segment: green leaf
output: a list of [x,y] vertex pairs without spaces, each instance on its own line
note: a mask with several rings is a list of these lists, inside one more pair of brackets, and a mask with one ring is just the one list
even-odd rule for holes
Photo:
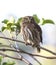
[[14,23],[7,23],[7,27],[6,28],[7,30],[11,30],[11,28],[13,24]]
[[15,31],[15,27],[11,27],[11,30],[12,32]]
[[7,30],[11,30],[11,27],[7,26],[6,28]]
[[36,22],[36,23],[40,23],[40,19],[38,18],[36,14],[34,15],[33,16],[33,17]]
[[8,20],[6,18],[3,22],[2,20],[2,23],[7,24],[8,22]]
[[0,65],[1,65],[2,61],[2,58],[4,57],[0,56]]
[[10,27],[14,24],[12,23],[8,23],[7,26]]
[[48,19],[45,20],[43,17],[42,21],[43,19],[42,25],[47,24],[55,24],[52,20]]
[[4,62],[3,65],[14,65],[16,63],[12,62]]
[[22,22],[22,18],[23,17],[19,18],[17,22],[15,24],[16,28],[20,33],[20,27],[21,29],[20,24],[21,20]]
[[9,62],[11,63],[7,63],[7,65],[14,65],[16,63],[11,62],[13,63]]
[[2,32],[7,28],[3,26],[2,28]]
[[0,58],[0,62],[1,62],[3,57],[1,55]]
[[22,21],[22,17],[18,19],[17,23],[20,23]]
[[21,24],[17,22],[15,25],[17,30],[19,30],[20,33],[20,27],[21,29],[20,25]]
[[1,65],[8,65],[7,62],[3,62],[3,64]]

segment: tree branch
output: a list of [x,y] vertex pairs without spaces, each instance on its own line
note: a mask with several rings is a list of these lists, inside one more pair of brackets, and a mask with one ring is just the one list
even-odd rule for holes
[[[1,54],[2,56],[14,59],[24,61],[25,59],[21,57],[22,58],[18,58],[10,56],[6,54],[0,52],[0,56]],[[28,65],[32,65],[32,64],[26,61],[25,61]]]
[[[20,57],[22,57],[22,59],[26,64],[31,65],[32,65],[30,62],[21,55],[20,54],[16,54]],[[11,44],[8,46],[4,45],[0,45],[1,48],[2,46],[5,47],[5,46],[8,47],[13,48],[13,46],[9,40],[7,38],[6,40]],[[7,37],[1,32],[5,39]],[[17,49],[16,48],[16,50],[17,50]]]
[[22,58],[18,58],[10,56],[0,52],[0,56],[1,55],[5,57],[7,57],[18,60],[22,60]]
[[[0,38],[5,39],[6,39],[18,42],[25,43],[25,42],[14,39],[9,38],[5,37],[0,37]],[[40,46],[40,49],[42,49],[54,55],[56,55],[56,53],[52,51]],[[28,43],[28,45],[29,45],[29,44]]]
[[7,49],[3,48],[5,49],[0,49],[0,51],[13,51],[14,52],[27,54],[31,56],[36,56],[48,59],[56,59],[56,55],[55,57],[49,57],[37,54],[28,53],[28,52],[21,50],[21,49],[17,51],[18,50],[12,49]]
[[[0,49],[0,51],[11,51],[19,53],[23,53],[29,55],[30,56],[41,65],[43,65],[33,56],[36,56],[48,59],[56,59],[56,57],[49,57],[36,54],[29,53],[25,51],[24,51],[21,49],[16,50],[16,49],[17,48],[13,49],[10,47],[12,46],[0,45],[0,47],[8,47],[12,49],[5,49],[7,48],[3,49]],[[7,55],[5,55],[5,57],[9,57],[10,58],[19,60],[23,61],[29,65],[32,65],[29,61],[24,58],[23,57],[22,55],[21,58],[18,59],[18,58],[11,57]],[[5,37],[0,37],[0,38],[9,40],[18,42],[25,43],[25,42],[14,39],[9,38]],[[40,49],[44,50],[54,55],[56,55],[56,53],[43,47],[40,47]],[[1,55],[3,55],[2,53]],[[29,44],[28,43],[28,45],[29,45]]]
[[[16,51],[15,49],[13,50],[12,51],[11,46],[5,45],[0,45],[0,47],[6,47],[4,48],[9,47],[10,49],[3,49],[5,48],[1,49],[0,50],[1,51],[10,51],[17,52],[18,53],[19,51],[20,50]],[[42,65],[35,57],[31,56],[35,61],[39,63],[39,65]],[[25,58],[25,60],[26,60],[26,59]],[[25,62],[25,61],[24,60],[24,62]]]
[[14,39],[9,38],[5,37],[0,37],[0,38],[4,39],[8,39],[9,40],[18,42],[25,43],[25,42]]
[[[24,58],[23,57],[23,56],[17,58],[15,57],[10,56],[6,54],[0,52],[0,56],[1,55],[5,57],[12,58],[12,59],[24,61],[26,63],[28,64],[26,65],[33,65],[31,63]],[[6,49],[0,49],[0,51],[11,51],[18,52],[16,50]]]
[[56,55],[56,53],[50,50],[40,46],[41,49],[47,51],[52,54],[55,55]]
[[38,60],[33,56],[31,56],[35,61],[39,63],[39,65],[42,65],[39,60]]

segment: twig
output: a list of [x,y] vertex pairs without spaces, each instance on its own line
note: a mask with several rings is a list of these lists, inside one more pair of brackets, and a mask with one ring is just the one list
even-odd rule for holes
[[[9,49],[5,50],[7,49],[0,49],[0,51],[14,51],[15,53],[15,50]],[[32,56],[31,56],[33,59],[39,63],[39,65],[42,65],[37,59]],[[5,45],[0,45],[0,47],[7,47],[11,48],[11,46]],[[17,53],[19,51],[18,49]]]
[[56,55],[56,53],[52,51],[40,46],[41,49],[49,52],[53,54],[54,55]]
[[0,44],[0,47],[6,47],[10,48],[12,47],[8,45],[4,45]]
[[29,52],[23,51],[21,48],[20,50],[21,54],[22,52],[29,55],[34,56],[36,56],[48,59],[56,59],[56,55],[55,57],[50,57],[44,56],[37,54],[27,53]]
[[[25,43],[25,42],[14,39],[9,38],[5,37],[0,37],[1,38],[10,40],[18,42]],[[40,49],[42,49],[54,55],[56,55],[56,53],[43,47],[40,47]]]
[[[33,57],[36,56],[48,59],[56,59],[56,57],[49,57],[36,54],[32,54],[24,51],[20,49],[17,51],[18,50],[8,49],[3,49],[3,51],[13,51],[19,53],[24,53],[29,55],[30,56],[41,65],[43,65],[35,58]],[[5,37],[0,37],[1,38],[14,41],[18,42],[25,43],[25,42],[14,39],[9,38]],[[53,52],[45,48],[41,47],[40,48],[42,49],[49,52],[49,53],[53,53],[51,54],[56,55],[56,53]],[[22,61],[23,61],[27,63],[28,65],[32,65],[32,64],[28,62],[30,61],[28,61],[24,58],[21,56],[22,58],[21,57]],[[1,48],[0,50],[2,50]],[[28,43],[28,45],[29,45],[29,44]],[[5,47],[5,46],[4,45],[4,47]]]
[[22,58],[18,58],[10,56],[0,52],[0,56],[1,55],[5,57],[7,57],[18,60],[22,60]]
[[9,38],[5,37],[0,37],[1,38],[10,40],[18,42],[25,43],[25,42],[14,39]]
[[[40,64],[38,65],[43,65],[35,58],[33,57],[35,56],[28,55],[30,56],[36,61],[38,61],[36,62]],[[22,52],[23,54],[22,50],[17,49],[16,51],[19,51],[19,53]],[[31,63],[28,65],[33,65]],[[14,48],[16,49],[15,46]],[[25,60],[26,60],[26,59],[25,58]]]
[[[18,58],[10,56],[0,52],[0,56],[1,55],[5,57],[8,57],[14,59],[24,61],[26,63],[28,64],[26,65],[33,65],[28,61],[26,61],[28,60],[22,57],[24,56],[19,57],[21,58],[18,57]],[[11,51],[19,53],[20,52],[12,49],[0,49],[0,51]]]
[[39,63],[39,65],[43,65],[38,61],[40,60],[38,60],[33,56],[31,56],[35,61]]
[[[0,56],[1,55],[5,57],[8,57],[14,59],[24,61],[24,59],[22,57],[20,58],[13,57],[6,54],[0,52]],[[31,63],[29,64],[28,62],[28,65],[33,65]],[[25,62],[26,62],[26,61],[25,60]]]
[[21,55],[22,61],[23,61],[27,64],[30,65],[34,65],[31,63],[26,59],[22,56]]
[[[32,65],[32,63],[31,63],[21,55],[19,56],[21,56],[23,61],[29,65]],[[15,48],[14,46],[15,52],[17,51],[17,53],[20,53],[20,50]]]
[[[28,65],[33,65],[26,59],[21,54],[20,57],[22,57],[22,59],[25,63],[27,63]],[[19,41],[18,40],[12,39],[11,38],[7,38],[7,37],[0,37],[0,38],[7,39],[7,40],[12,40],[12,41],[20,42],[23,43],[23,42]],[[12,46],[10,46],[12,48]],[[4,46],[5,47],[5,45]],[[10,41],[9,41],[10,42]],[[11,44],[11,43],[10,44]]]
[[42,55],[29,53],[25,51],[21,50],[18,51],[14,49],[0,49],[0,51],[11,51],[19,53],[23,53],[27,54],[31,56],[36,56],[48,59],[56,59],[56,55],[55,57],[51,57],[43,56]]

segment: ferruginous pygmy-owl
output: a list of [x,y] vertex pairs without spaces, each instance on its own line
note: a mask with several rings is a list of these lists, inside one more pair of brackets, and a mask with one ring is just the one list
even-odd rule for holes
[[23,32],[23,38],[25,42],[26,46],[28,43],[32,45],[32,47],[36,47],[39,53],[40,51],[40,42],[42,42],[42,31],[39,25],[37,24],[32,16],[26,16],[22,18],[22,22],[20,23],[21,29],[22,34]]

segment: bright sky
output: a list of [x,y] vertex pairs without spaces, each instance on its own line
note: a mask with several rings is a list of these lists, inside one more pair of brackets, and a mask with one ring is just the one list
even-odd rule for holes
[[22,17],[20,16],[30,15],[37,14],[40,18],[44,17],[45,18],[50,18],[56,21],[56,0],[0,0],[0,20],[4,18],[8,17],[12,15],[16,17]]
[[[54,20],[56,23],[56,0],[0,0],[0,21],[4,19],[6,18],[10,18],[8,17],[13,16],[17,18],[24,16],[30,15],[37,14],[40,19],[42,18],[46,18]],[[1,21],[0,23],[0,28],[2,26]],[[48,40],[49,38],[50,37],[51,38],[49,35]],[[56,42],[56,37],[55,40]],[[53,36],[55,36],[54,34]],[[49,32],[50,32],[50,31],[49,30]],[[55,34],[56,34],[56,33],[55,32]],[[51,35],[52,35],[52,34],[51,33]]]

